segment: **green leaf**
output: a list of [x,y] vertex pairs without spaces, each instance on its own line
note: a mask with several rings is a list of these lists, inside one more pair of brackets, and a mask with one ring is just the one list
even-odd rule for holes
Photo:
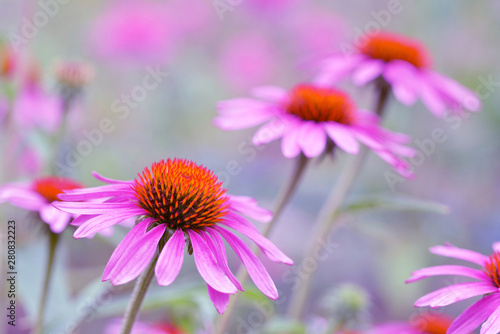
[[341,214],[352,213],[356,213],[369,210],[407,211],[426,212],[442,214],[447,214],[451,211],[449,207],[441,203],[400,195],[378,194],[380,195],[372,195],[355,200],[343,207],[340,212]]

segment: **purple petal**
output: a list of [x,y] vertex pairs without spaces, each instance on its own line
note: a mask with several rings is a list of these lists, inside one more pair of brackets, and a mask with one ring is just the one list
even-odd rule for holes
[[366,61],[366,57],[361,57],[357,55],[352,55],[338,54],[328,59],[324,60],[319,72],[320,72],[318,76],[314,79],[313,83],[320,86],[329,86],[334,84],[348,76],[353,70],[357,66],[362,62]]
[[405,283],[409,283],[417,281],[431,276],[448,275],[456,275],[474,278],[481,280],[487,279],[487,275],[483,271],[470,268],[462,266],[454,265],[444,265],[432,267],[423,268],[412,273],[410,278]]
[[397,100],[407,106],[413,105],[416,101],[419,93],[420,79],[419,70],[412,65],[405,61],[390,61],[384,70],[383,77],[391,84],[392,90]]
[[225,293],[222,293],[214,289],[209,285],[207,283],[208,294],[211,300],[219,314],[220,314],[224,313],[226,309],[229,302],[230,295]]
[[[263,265],[251,251],[246,244],[241,241],[240,239],[230,232],[222,228],[215,226],[213,229],[222,235],[241,260],[247,269],[250,276],[256,285],[265,295],[274,300],[278,299],[278,292],[270,276]],[[207,231],[212,234],[216,234],[211,230]]]
[[291,125],[283,135],[281,144],[283,155],[287,158],[293,158],[300,154],[300,147],[298,141],[299,131],[299,127],[296,125]]
[[81,188],[72,190],[68,190],[60,194],[56,197],[64,201],[82,201],[92,199],[102,198],[115,196],[126,195],[133,197],[134,192],[131,187],[127,184],[120,184],[118,185],[114,184],[112,185],[108,185],[90,188]]
[[371,59],[360,63],[353,73],[352,76],[353,83],[358,86],[362,86],[373,80],[382,74],[386,63],[380,60]]
[[98,172],[94,171],[91,174],[98,180],[99,180],[106,183],[119,184],[132,184],[135,182],[132,180],[117,180],[105,177],[99,174]]
[[170,285],[177,277],[181,269],[184,257],[184,250],[185,240],[183,231],[181,229],[177,229],[167,242],[160,255],[155,268],[155,273],[157,277],[158,284],[164,286]]
[[286,121],[282,118],[277,118],[272,120],[266,124],[260,127],[254,135],[252,139],[253,145],[258,146],[275,140],[283,136],[287,129]]
[[431,253],[438,255],[459,259],[474,263],[482,266],[488,261],[488,257],[484,255],[471,250],[463,249],[454,246],[450,244],[442,246],[441,245],[432,247],[429,249]]
[[274,244],[264,237],[259,233],[245,226],[233,221],[229,220],[225,220],[220,223],[235,229],[240,232],[249,238],[256,243],[259,247],[272,261],[286,264],[293,265],[293,261],[278,249]]
[[51,230],[55,233],[59,233],[63,231],[66,227],[71,219],[71,215],[57,209],[53,206],[51,204],[47,204],[40,209],[40,216],[44,222],[45,222],[49,225]]
[[151,223],[152,219],[145,219],[132,228],[126,235],[122,241],[118,245],[115,249],[110,258],[104,270],[103,275],[103,281],[110,279],[110,273],[114,268],[117,263],[122,256],[132,244],[146,233],[146,230],[150,223]]
[[333,122],[328,122],[323,125],[328,135],[335,143],[339,147],[346,152],[352,154],[357,154],[359,151],[359,143],[355,138],[353,133],[351,129],[346,126]]
[[188,234],[191,240],[196,265],[201,276],[211,287],[220,292],[225,293],[233,294],[237,292],[237,289],[225,275],[221,268],[218,266],[214,256],[205,242],[195,231],[188,231]]
[[326,141],[327,137],[323,128],[314,122],[305,122],[300,128],[298,137],[298,141],[299,145],[304,153],[305,157],[311,158],[315,157],[321,154],[324,150],[326,145]]
[[500,300],[499,294],[492,294],[481,299],[472,305],[468,308],[459,316],[455,319],[448,329],[447,334],[457,334],[470,333],[475,329],[493,313],[498,307]]
[[113,285],[117,285],[124,284],[131,281],[141,274],[144,269],[149,265],[158,247],[158,243],[163,235],[166,228],[166,224],[160,224],[139,238],[132,241],[132,242],[123,253],[111,272],[109,274],[110,280]]
[[230,195],[230,200],[231,206],[234,210],[239,212],[244,215],[256,220],[257,221],[267,223],[271,221],[273,217],[272,211],[262,208],[257,205],[257,201],[250,197]]
[[420,93],[420,97],[422,101],[426,106],[435,116],[442,119],[445,115],[448,107],[439,92],[434,86],[431,79],[427,77],[423,74],[421,74],[421,79],[422,83],[419,87]]
[[0,188],[0,203],[4,202],[8,202],[17,207],[28,210],[34,211],[38,211],[47,204],[47,200],[37,192],[31,189],[31,186],[23,184],[18,184],[12,183],[4,186]]
[[500,252],[500,242],[495,242],[493,245],[493,250],[496,252]]
[[278,103],[282,103],[288,99],[288,92],[284,89],[280,87],[274,86],[262,86],[253,89],[251,95],[256,98],[272,102]]
[[493,287],[491,283],[483,282],[470,282],[468,283],[464,283],[452,285],[432,292],[422,297],[415,302],[415,307],[422,307],[429,306],[433,308],[445,306],[452,304],[459,301],[480,295],[498,291],[498,287]]
[[485,321],[481,328],[480,334],[496,334],[500,333],[500,305],[497,304],[497,308],[495,310],[488,318],[486,322]]
[[116,224],[131,217],[140,215],[144,213],[144,209],[130,209],[126,210],[121,210],[117,212],[112,211],[95,217],[88,220],[84,223],[76,230],[74,234],[74,238],[81,238],[91,236],[100,231]]
[[[61,210],[69,213],[89,215],[90,214],[103,214],[115,211],[126,210],[136,210],[141,209],[133,203],[104,203],[82,202],[55,202],[54,206]],[[143,208],[141,212],[144,212]]]

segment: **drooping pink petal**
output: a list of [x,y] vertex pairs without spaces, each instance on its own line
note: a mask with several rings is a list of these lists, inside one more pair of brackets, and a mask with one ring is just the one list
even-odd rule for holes
[[289,98],[288,93],[285,89],[277,86],[260,86],[262,87],[257,87],[252,90],[251,95],[256,98],[264,100],[270,102],[278,103],[282,103]]
[[134,181],[130,180],[117,180],[105,177],[99,174],[98,172],[94,171],[91,174],[98,180],[99,180],[106,183],[117,184],[133,184]]
[[445,103],[443,98],[440,96],[439,91],[436,90],[432,84],[432,79],[430,79],[423,74],[421,74],[421,79],[422,83],[419,87],[419,91],[420,97],[422,101],[426,106],[435,116],[439,118],[443,118],[446,114],[448,107]]
[[434,246],[429,249],[431,253],[438,255],[464,260],[473,263],[483,266],[489,258],[482,254],[466,249],[459,248],[449,244],[443,246],[439,245],[438,246]]
[[[141,210],[138,206],[132,203],[105,203],[83,202],[55,202],[54,206],[61,210],[69,213],[89,215],[90,214],[105,214],[115,210],[126,210],[137,211]],[[144,212],[143,208],[141,212]]]
[[399,61],[395,60],[388,63],[387,64],[384,70],[383,76],[386,81],[390,83],[393,92],[397,100],[407,106],[413,105],[417,101],[419,89],[420,79],[417,68],[405,61]]
[[449,286],[430,293],[418,299],[415,303],[415,307],[422,307],[429,306],[433,308],[445,306],[452,304],[459,301],[480,295],[494,292],[498,292],[498,288],[487,282],[471,282],[467,283],[462,283]]
[[117,285],[124,284],[131,281],[141,274],[144,269],[149,265],[158,247],[158,243],[166,228],[166,224],[160,224],[151,230],[132,242],[124,252],[114,267],[109,274],[110,280],[113,285]]
[[262,208],[257,205],[257,201],[250,197],[242,196],[231,195],[230,198],[231,207],[236,211],[237,211],[244,215],[256,220],[260,222],[266,223],[271,221],[273,217],[272,211]]
[[500,302],[499,304],[498,302],[497,307],[494,311],[488,318],[486,322],[485,321],[481,328],[480,334],[498,334],[500,331]]
[[433,276],[446,275],[456,275],[474,278],[481,280],[486,280],[487,276],[483,271],[462,266],[456,265],[444,265],[432,267],[423,268],[411,273],[411,277],[405,283],[410,283],[429,277]]
[[155,269],[155,273],[157,278],[158,284],[164,286],[170,285],[177,277],[181,269],[184,257],[184,248],[185,242],[184,233],[181,229],[177,229],[167,242],[159,256]]
[[282,252],[271,242],[260,234],[249,228],[240,224],[234,222],[230,220],[225,220],[220,223],[235,229],[240,232],[249,238],[256,243],[259,247],[271,260],[275,262],[284,263],[289,265],[293,265],[293,261]]
[[283,155],[287,158],[293,158],[300,154],[300,148],[298,139],[299,135],[299,125],[293,125],[288,128],[286,133],[284,133],[281,144]]
[[362,86],[375,79],[382,74],[385,66],[385,62],[377,59],[371,59],[361,62],[359,65],[354,71],[352,75],[352,79],[355,85]]
[[335,143],[339,147],[346,152],[352,154],[357,154],[359,151],[359,143],[355,138],[352,131],[347,127],[337,123],[333,122],[328,122],[323,125],[328,135]]
[[211,287],[220,292],[224,293],[233,294],[237,292],[237,289],[225,275],[222,269],[218,266],[214,256],[206,243],[196,232],[188,230],[188,234],[190,238],[193,248],[193,252],[195,260],[195,263],[201,276]]
[[286,121],[283,120],[283,118],[277,118],[265,124],[258,129],[254,135],[252,139],[252,143],[257,146],[268,143],[277,139],[283,136],[283,134],[287,131],[288,127]]
[[103,275],[103,281],[110,280],[110,274],[121,257],[134,242],[142,237],[146,232],[147,228],[152,221],[151,217],[149,219],[145,219],[140,222],[129,231],[124,238],[118,245],[115,249],[110,258],[104,270]]
[[459,316],[455,319],[448,329],[447,334],[457,334],[470,333],[475,329],[493,313],[498,307],[500,303],[500,294],[492,294],[485,297],[473,304],[468,308]]
[[46,221],[53,233],[59,233],[63,231],[69,223],[71,216],[67,213],[59,210],[50,204],[47,204],[40,209],[40,216],[45,223]]
[[98,232],[116,224],[129,218],[140,215],[144,213],[144,209],[124,209],[117,212],[110,211],[106,213],[97,216],[88,220],[84,223],[76,230],[74,234],[74,238],[82,238],[86,237],[91,236]]
[[127,193],[132,198],[134,193],[130,185],[126,184],[114,184],[108,185],[95,187],[91,188],[79,188],[72,190],[67,190],[57,196],[60,199],[64,201],[85,201],[85,200],[101,198],[116,196],[121,196]]
[[207,283],[207,288],[209,297],[219,314],[220,314],[224,313],[227,308],[227,306],[229,302],[230,294],[222,293],[214,289],[209,285]]
[[314,122],[305,122],[300,128],[298,137],[298,141],[299,145],[304,153],[305,157],[311,158],[315,157],[319,155],[324,151],[326,144],[326,134],[322,127]]
[[[278,292],[270,276],[263,265],[251,251],[246,244],[243,243],[240,239],[230,232],[217,226],[212,228],[221,235],[230,245],[246,267],[251,278],[256,285],[265,295],[274,300],[278,299]],[[209,233],[216,234],[210,230]]]
[[8,202],[15,206],[28,210],[34,211],[38,211],[47,204],[47,200],[42,196],[38,193],[31,189],[30,185],[10,183],[0,188],[0,203],[4,202]]
[[314,84],[320,86],[330,86],[334,84],[348,76],[360,63],[366,61],[365,57],[358,55],[351,55],[339,54],[327,59],[322,62],[318,76],[315,77],[313,81]]

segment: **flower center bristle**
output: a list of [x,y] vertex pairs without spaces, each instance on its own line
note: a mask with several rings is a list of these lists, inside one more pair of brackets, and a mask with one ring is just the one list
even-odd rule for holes
[[140,174],[133,187],[135,191],[139,206],[148,212],[149,217],[153,218],[159,223],[163,223],[173,230],[180,228],[197,230],[207,226],[211,226],[222,220],[223,216],[227,213],[228,199],[225,195],[226,191],[217,177],[208,169],[186,160],[167,160],[152,164],[151,171],[147,168]]
[[346,93],[329,88],[323,88],[306,85],[299,85],[293,89],[290,95],[290,100],[285,108],[287,112],[308,121],[323,122],[335,122],[348,125],[353,122],[355,115],[355,106]]
[[486,262],[485,267],[486,273],[490,278],[492,282],[495,286],[500,288],[500,275],[499,271],[500,265],[500,252],[495,252],[494,254],[490,256],[488,261]]
[[360,48],[360,52],[372,58],[379,59],[388,62],[395,60],[402,60],[410,63],[419,68],[429,66],[429,58],[425,50],[422,45],[415,41],[404,37],[385,33],[381,33],[369,38],[367,42]]
[[34,185],[34,190],[44,197],[48,202],[59,201],[57,195],[63,192],[63,190],[69,190],[83,187],[83,185],[71,179],[59,177],[48,177],[42,178],[35,180]]

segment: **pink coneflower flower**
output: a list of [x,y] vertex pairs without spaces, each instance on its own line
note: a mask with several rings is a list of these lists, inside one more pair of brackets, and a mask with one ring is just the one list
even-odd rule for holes
[[[260,235],[259,231],[240,214],[265,222],[270,221],[272,214],[268,211],[258,207],[252,198],[228,195],[216,176],[206,168],[185,160],[169,160],[152,164],[151,170],[146,167],[136,180],[128,181],[116,181],[97,176],[101,180],[112,184],[98,187],[69,191],[58,196],[65,201],[55,204],[57,208],[69,213],[87,216],[86,220],[74,233],[75,238],[86,237],[131,217],[137,217],[138,224],[131,230],[114,251],[104,271],[103,280],[110,280],[113,285],[124,284],[136,278],[149,264],[158,249],[160,253],[155,269],[158,284],[164,286],[171,284],[177,276],[183,263],[186,242],[189,255],[194,253],[194,259],[200,275],[206,281],[209,295],[217,310],[221,313],[226,309],[230,296],[243,288],[231,272],[228,266],[223,240],[226,240],[243,262],[256,285],[264,294],[273,299],[277,299],[278,295],[276,287],[262,264],[246,245],[234,234],[224,227],[229,227],[245,235],[255,242],[272,261],[291,264],[291,260],[269,241]],[[83,200],[99,200],[104,198],[108,200],[100,203],[84,202],[73,202]],[[79,221],[84,220],[84,216],[80,216]]]
[[458,248],[448,244],[444,246],[435,246],[429,249],[433,253],[439,255],[467,261],[480,266],[480,270],[458,265],[444,265],[420,269],[412,273],[407,283],[414,282],[430,276],[451,275],[457,275],[477,279],[478,281],[454,284],[425,295],[416,301],[415,306],[436,308],[449,305],[468,298],[483,295],[481,299],[473,304],[454,320],[448,330],[447,334],[456,334],[469,333],[482,324],[481,334],[497,334],[500,330],[500,275],[499,271],[500,265],[500,243],[495,243],[493,247],[494,253],[489,257],[470,250]]
[[449,327],[453,321],[450,317],[435,313],[426,312],[412,317],[410,322],[391,322],[378,325],[367,331],[366,334],[446,334]]
[[380,33],[368,37],[362,45],[358,46],[355,53],[339,54],[322,61],[320,73],[314,82],[320,85],[331,85],[350,75],[355,84],[364,85],[380,77],[389,83],[396,98],[405,105],[413,105],[419,97],[429,110],[438,117],[444,117],[448,108],[457,111],[464,108],[471,111],[480,111],[480,102],[475,93],[461,85],[457,82],[434,71],[430,67],[430,59],[424,47],[419,43],[406,37],[388,33]]
[[301,152],[308,158],[316,157],[325,152],[331,152],[336,146],[351,154],[357,154],[359,150],[359,143],[365,144],[402,174],[408,176],[408,164],[398,156],[412,156],[415,152],[410,148],[402,145],[410,140],[407,136],[388,131],[379,126],[379,118],[371,112],[358,109],[348,95],[338,90],[305,84],[296,86],[289,93],[282,88],[269,86],[255,89],[253,94],[256,99],[241,98],[218,102],[219,116],[214,120],[214,124],[225,130],[235,130],[251,127],[266,122],[255,134],[253,138],[254,145],[260,145],[277,139],[282,138],[281,144],[283,155],[288,158],[297,157]]
[[66,190],[81,188],[81,184],[71,179],[51,176],[40,178],[28,183],[11,183],[0,187],[0,203],[7,202],[13,205],[27,210],[39,212],[40,217],[44,222],[48,224],[52,232],[59,233],[64,230],[74,215],[62,212],[53,207],[52,203],[59,201],[57,195]]
[[[134,324],[131,334],[183,334],[183,332],[178,329],[174,326],[168,323],[163,323],[149,324],[141,322],[136,321]],[[119,319],[113,319],[108,325],[105,329],[104,334],[120,334],[121,325],[122,321]]]

